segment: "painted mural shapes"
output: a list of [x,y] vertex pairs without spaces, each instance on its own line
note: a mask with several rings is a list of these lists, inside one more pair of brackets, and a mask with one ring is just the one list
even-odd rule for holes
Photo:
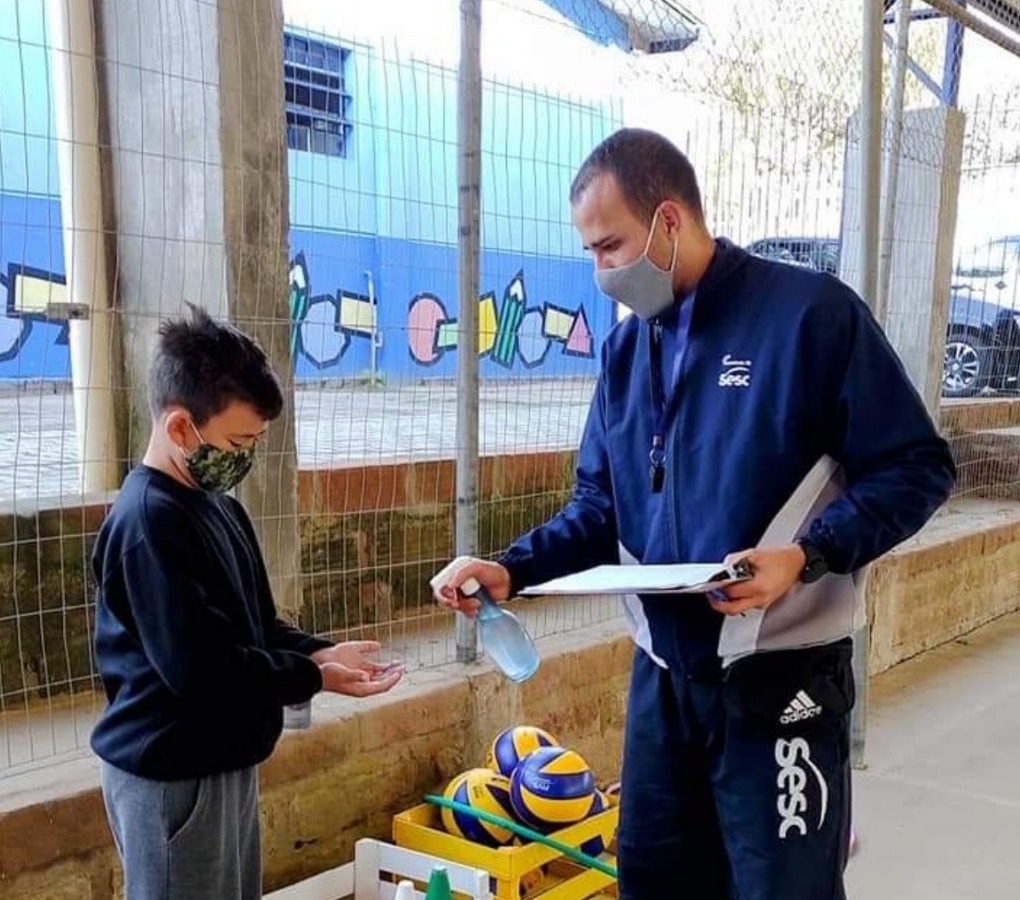
[[[529,307],[523,269],[508,282],[499,301],[492,291],[480,297],[478,354],[509,370],[518,359],[528,370],[544,364],[552,347],[559,346],[563,355],[591,359],[594,355],[594,338],[583,304],[573,310],[551,303]],[[376,328],[376,308],[369,296],[343,291],[313,296],[307,261],[302,252],[291,261],[289,276],[289,302],[292,325],[291,358],[302,356],[318,369],[331,369],[341,361],[354,338],[371,338]],[[64,275],[10,263],[6,273],[0,273],[0,362],[14,359],[25,344],[35,321],[54,321],[47,309],[68,301]],[[458,324],[439,297],[425,291],[411,299],[407,319],[407,339],[411,358],[419,365],[430,366],[458,347]],[[62,346],[68,343],[68,322],[61,320],[63,326],[54,342]]]
[[[6,276],[0,272],[0,336],[0,363],[15,358],[29,337],[33,321],[54,321],[47,309],[54,304],[65,304],[67,300],[65,276],[51,272],[10,263]],[[55,344],[64,345],[68,343],[68,324],[66,319],[61,319],[63,326],[55,340]]]
[[320,369],[327,369],[337,365],[347,350],[352,337],[372,338],[375,328],[375,309],[372,300],[364,295],[341,291],[336,294],[311,295],[311,284],[304,253],[299,253],[291,263],[289,277],[289,298],[291,322],[291,358],[297,360],[299,353]]
[[[573,311],[550,303],[528,308],[523,269],[506,286],[498,310],[494,293],[484,294],[479,301],[479,354],[510,370],[518,357],[525,367],[534,368],[544,363],[552,346],[559,343],[564,355],[585,358],[594,357],[594,338],[583,304]],[[432,293],[420,293],[409,304],[407,327],[410,354],[418,365],[428,366],[437,363],[445,353],[457,347],[457,319],[450,316],[441,300]]]

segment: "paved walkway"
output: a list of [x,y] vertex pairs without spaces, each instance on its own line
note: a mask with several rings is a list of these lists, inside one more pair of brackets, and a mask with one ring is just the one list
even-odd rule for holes
[[1020,895],[1020,613],[997,620],[973,634],[899,666],[871,681],[866,771],[857,772],[855,810],[860,846],[848,869],[848,892],[851,900],[1016,900]]
[[[296,391],[296,432],[299,463],[304,467],[340,466],[374,462],[448,459],[456,457],[456,386],[452,380],[426,379],[374,387],[303,384]],[[16,499],[25,502],[78,495],[78,465],[71,392],[58,383],[44,382],[19,387],[0,382],[0,504]],[[484,381],[480,389],[480,445],[483,454],[502,454],[557,449],[577,448],[595,383],[590,378],[510,378]]]
[[[376,387],[300,387],[296,394],[297,447],[300,465],[308,467],[400,460],[451,458],[456,457],[456,383],[433,380]],[[0,502],[77,494],[77,451],[75,440],[72,394],[48,385],[28,387],[23,393],[0,393]],[[482,453],[496,454],[577,447],[595,382],[588,379],[507,379],[482,383],[480,402],[480,441]]]

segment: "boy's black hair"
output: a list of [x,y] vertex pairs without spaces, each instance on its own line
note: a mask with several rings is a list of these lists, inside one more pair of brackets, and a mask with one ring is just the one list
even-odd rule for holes
[[605,174],[612,174],[632,212],[643,222],[650,223],[657,207],[665,200],[678,200],[692,212],[699,223],[704,221],[701,195],[693,167],[688,159],[670,140],[654,131],[637,128],[623,128],[610,135],[593,150],[581,166],[570,188],[570,201],[573,206],[596,177]]
[[155,419],[170,406],[178,405],[186,409],[199,427],[236,400],[248,404],[266,421],[276,420],[282,411],[284,400],[279,382],[264,351],[255,341],[232,326],[214,321],[203,308],[189,304],[191,318],[168,320],[161,325],[156,353],[150,369],[148,392],[150,411]]

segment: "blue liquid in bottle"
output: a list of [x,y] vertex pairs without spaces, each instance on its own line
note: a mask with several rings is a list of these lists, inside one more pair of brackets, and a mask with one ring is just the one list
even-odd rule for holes
[[484,651],[509,680],[516,683],[522,682],[533,676],[539,667],[539,656],[531,636],[515,616],[495,603],[486,590],[476,579],[469,579],[459,588],[462,594],[476,598],[480,603],[477,618],[478,631]]

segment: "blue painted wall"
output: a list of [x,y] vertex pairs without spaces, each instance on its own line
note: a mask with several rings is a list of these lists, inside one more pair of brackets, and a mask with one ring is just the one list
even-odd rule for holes
[[[341,236],[294,228],[291,233],[292,246],[299,248],[291,269],[292,307],[299,308],[294,344],[297,377],[357,376],[370,371],[372,337],[362,329],[342,327],[342,307],[366,302],[370,292],[365,272],[372,271],[381,343],[377,350],[377,368],[389,378],[402,379],[426,376],[454,377],[455,371],[456,329],[456,249],[452,246],[386,238]],[[509,374],[578,375],[594,372],[599,344],[613,323],[611,305],[594,289],[590,262],[488,250],[483,253],[481,270],[483,339],[480,346],[482,375],[492,377]]]
[[65,379],[71,377],[66,323],[48,322],[35,315],[24,315],[16,309],[12,282],[17,272],[24,270],[60,281],[64,270],[59,202],[49,198],[0,193],[0,379],[52,378]]
[[[456,72],[421,61],[386,58],[373,48],[352,45],[346,84],[353,95],[350,155],[344,159],[290,150],[291,222],[295,227],[372,234],[453,245],[457,235],[456,126]],[[518,250],[522,253],[572,257],[581,256],[579,243],[570,224],[567,197],[572,176],[590,149],[622,122],[619,102],[587,103],[488,81],[483,86],[482,159],[483,241],[490,246]]]
[[[456,76],[453,70],[411,58],[386,57],[376,48],[346,43],[351,52],[345,77],[353,124],[345,159],[289,150],[291,234],[291,301],[296,374],[300,378],[348,378],[370,370],[369,302],[376,301],[376,369],[391,380],[455,374],[457,190],[456,181]],[[484,86],[481,315],[487,330],[480,347],[483,377],[517,374],[565,375],[595,372],[598,347],[612,323],[612,307],[594,288],[590,265],[570,224],[567,197],[571,175],[590,148],[621,123],[620,108],[614,101],[582,102],[488,81]],[[0,378],[69,377],[65,326],[24,314],[8,285],[17,266],[60,281],[63,273],[59,201],[44,33],[43,0],[0,0]]]
[[49,81],[44,9],[44,0],[0,0],[0,193],[58,195],[59,189],[51,109],[51,89]]

